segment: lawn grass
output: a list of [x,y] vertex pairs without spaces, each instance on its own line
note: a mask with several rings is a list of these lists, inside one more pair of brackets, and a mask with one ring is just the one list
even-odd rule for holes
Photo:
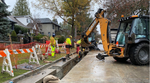
[[[55,54],[55,57],[49,56],[48,55],[48,59],[44,59],[47,61],[51,61],[52,62],[65,56],[67,54]],[[39,63],[40,61],[40,65],[43,65],[47,63],[43,63],[45,62],[40,60]]]
[[[10,76],[8,73],[4,72],[5,73],[0,73],[0,83],[2,83],[13,78],[22,74],[28,71],[28,70],[17,69],[13,69],[14,75],[14,77]],[[0,67],[0,71],[2,69],[1,65]]]
[[[15,59],[17,63],[17,65],[25,63],[29,63],[29,59],[30,53],[23,53],[25,54],[20,54],[10,55],[11,60],[12,64],[13,67],[15,64],[14,57],[12,56],[15,56]],[[17,69],[13,69],[14,73],[14,77],[10,76],[8,73],[4,72],[5,73],[0,73],[0,83],[4,82],[13,78],[24,73],[28,71],[28,70]],[[61,58],[62,56],[63,58],[66,54],[59,53],[61,54],[56,54],[56,56],[55,57],[49,56],[48,55],[48,59],[45,60],[49,61],[54,61]],[[0,58],[0,70],[2,70],[2,66],[3,58]],[[39,61],[40,63],[40,65],[43,65],[48,64],[43,62],[44,61]],[[45,48],[43,48],[41,49],[42,53],[45,53]]]
[[[10,76],[8,73],[4,72],[5,73],[0,73],[0,83],[4,82],[13,78],[27,72],[28,70],[17,69],[13,69],[14,73],[14,77]],[[55,57],[49,56],[48,55],[48,59],[45,60],[49,61],[54,61],[61,58],[62,57],[66,55],[67,54],[56,54],[56,56]],[[23,56],[21,60],[20,58],[17,62],[19,62],[16,64],[19,64],[28,63],[29,61],[28,57],[27,59],[26,57],[29,56],[29,55],[25,53],[24,55],[28,55],[24,58],[26,59],[23,59]],[[48,64],[43,62],[44,61],[39,61],[40,63],[40,65],[43,65]],[[13,67],[15,65],[14,61],[13,63],[12,61]],[[0,66],[0,70],[2,70],[2,66]],[[2,65],[2,64],[1,63],[1,65]]]

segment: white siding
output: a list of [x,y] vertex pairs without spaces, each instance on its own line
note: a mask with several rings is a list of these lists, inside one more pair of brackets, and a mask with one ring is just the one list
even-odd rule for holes
[[27,26],[28,22],[27,24],[27,18],[21,17],[23,18],[15,18],[23,24]]
[[115,31],[111,31],[111,35],[112,41],[115,41],[116,33],[117,35],[117,30]]

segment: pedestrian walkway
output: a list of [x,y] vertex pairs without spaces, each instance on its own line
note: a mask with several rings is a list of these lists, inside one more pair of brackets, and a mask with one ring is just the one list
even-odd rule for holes
[[106,57],[104,62],[99,60],[95,57],[99,52],[94,52],[96,51],[88,53],[77,65],[75,65],[65,77],[61,79],[60,83],[148,83],[149,81],[149,66],[137,66],[133,65],[128,61],[124,63],[121,63],[114,60],[113,57]]

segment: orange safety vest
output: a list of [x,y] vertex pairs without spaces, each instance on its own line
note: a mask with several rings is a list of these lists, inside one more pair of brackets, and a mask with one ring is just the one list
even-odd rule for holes
[[56,42],[54,38],[55,37],[50,37],[50,45],[52,46],[56,46]]
[[66,40],[66,45],[71,45],[71,40],[72,39],[68,38]]

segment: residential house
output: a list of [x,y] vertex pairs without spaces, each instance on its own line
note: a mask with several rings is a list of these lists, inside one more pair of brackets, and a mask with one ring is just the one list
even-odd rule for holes
[[52,21],[48,18],[36,18],[38,19],[34,19],[38,25],[40,29],[42,35],[52,36],[52,34],[56,34],[57,31],[58,33],[60,26],[61,25],[59,25],[55,22]]
[[113,28],[115,29],[110,29],[111,33],[110,31],[111,35],[111,38],[114,43],[117,33],[117,31],[118,29]]
[[40,32],[39,28],[37,24],[30,15],[27,15],[23,16],[8,16],[9,19],[17,23],[17,25],[24,27],[30,30],[30,33],[34,34],[38,34]]
[[6,18],[9,22],[10,20],[11,25],[11,29],[14,30],[14,26],[16,23],[16,22],[10,19]]

